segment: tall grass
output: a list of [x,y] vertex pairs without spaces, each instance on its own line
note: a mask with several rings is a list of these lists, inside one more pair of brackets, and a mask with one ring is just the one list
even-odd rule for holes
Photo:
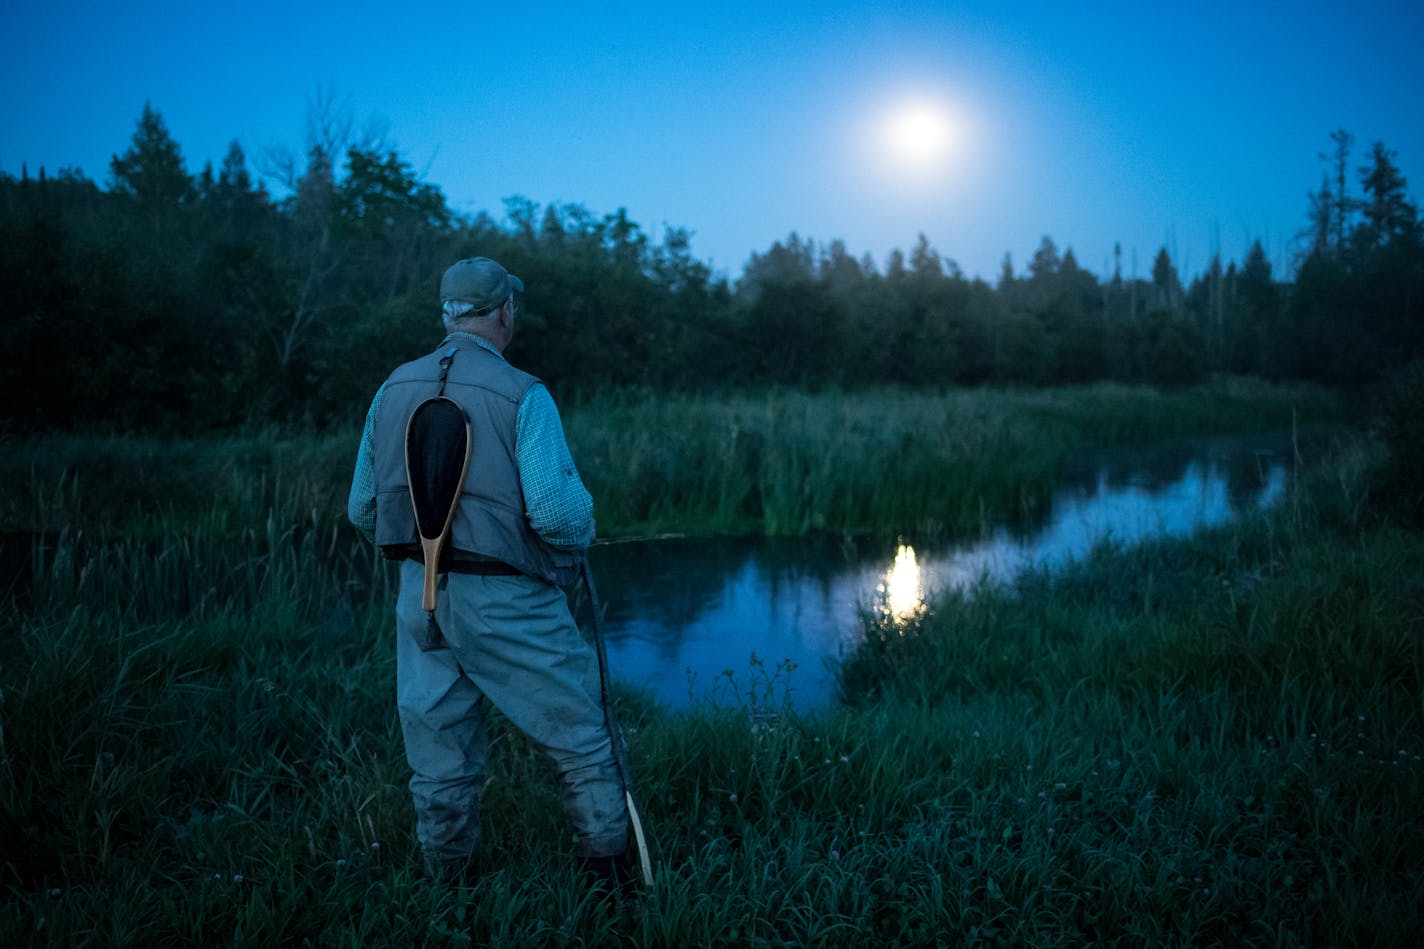
[[[921,714],[951,737],[948,772],[963,776],[998,809],[991,863],[1020,884],[1005,910],[1014,938],[1048,942],[1054,930],[1073,939],[1311,945],[1412,944],[1424,927],[1424,874],[1413,857],[1424,843],[1418,808],[1424,800],[1424,540],[1365,514],[1363,467],[1358,455],[1339,459],[1289,505],[1237,526],[1125,550],[1106,546],[1059,573],[1034,572],[1009,585],[947,594],[907,624],[868,618],[866,644],[839,672],[844,700],[877,714],[895,708],[909,721]],[[1035,921],[1027,908],[1046,901],[1058,909]]]
[[1332,398],[1318,389],[1271,386],[1247,380],[1225,380],[1177,393],[1110,383],[1064,390],[912,392],[890,391],[816,395],[777,391],[757,396],[662,398],[604,398],[576,407],[567,425],[580,468],[599,502],[600,523],[615,533],[689,529],[696,533],[800,535],[812,532],[859,533],[888,530],[925,534],[974,528],[985,518],[1029,517],[1041,510],[1068,461],[1086,445],[1115,445],[1174,435],[1290,428],[1293,417],[1329,422],[1341,412]]
[[[1290,429],[1293,423],[1336,422],[1344,411],[1336,398],[1320,389],[1229,379],[1173,392],[1110,384],[1058,390],[880,391],[810,394],[793,391],[719,397],[607,394],[564,408],[564,423],[576,462],[593,495],[601,536],[614,538],[673,531],[694,534],[798,536],[814,532],[931,534],[976,528],[984,522],[1033,517],[1046,503],[1065,466],[1086,447],[1128,444],[1169,436]],[[118,525],[128,534],[152,536],[191,519],[224,517],[235,531],[247,530],[253,510],[270,507],[279,494],[319,530],[343,520],[358,432],[307,433],[271,430],[179,440],[73,435],[46,436],[13,443],[0,453],[0,530],[41,530]]]
[[157,521],[66,521],[72,511],[93,513],[87,479],[55,486],[24,586],[11,592],[0,635],[0,941],[7,945],[297,944],[686,945],[1142,944],[1409,945],[1424,925],[1424,874],[1414,856],[1424,844],[1424,701],[1419,619],[1424,599],[1424,540],[1375,517],[1364,485],[1376,459],[1360,453],[1335,461],[1287,503],[1240,525],[1127,550],[1105,547],[1065,571],[936,599],[927,612],[903,624],[867,616],[865,646],[841,671],[844,704],[812,714],[793,711],[784,691],[789,667],[753,665],[737,698],[672,714],[627,685],[617,692],[658,862],[658,889],[608,913],[580,885],[554,779],[535,750],[497,718],[484,797],[488,872],[473,889],[447,890],[421,878],[394,710],[391,571],[366,546],[313,512],[312,485],[295,478],[233,479],[207,504],[138,498]]

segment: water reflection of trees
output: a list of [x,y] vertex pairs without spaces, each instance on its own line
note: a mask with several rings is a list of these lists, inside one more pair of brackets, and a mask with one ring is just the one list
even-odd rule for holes
[[[651,541],[595,547],[590,558],[603,598],[608,624],[615,628],[637,627],[638,638],[663,653],[674,653],[689,631],[714,611],[722,613],[730,635],[745,641],[747,631],[765,623],[765,602],[796,602],[810,592],[828,605],[848,567],[874,559],[894,560],[895,543],[889,540],[813,538],[790,539],[760,538]],[[744,615],[739,614],[738,603],[745,603]]]
[[[1067,467],[1054,490],[1054,496],[1092,500],[1105,493],[1135,490],[1154,497],[1187,479],[1194,466],[1203,488],[1213,482],[1222,482],[1230,512],[1235,517],[1255,508],[1271,481],[1271,472],[1289,459],[1293,450],[1312,455],[1320,439],[1312,437],[1300,446],[1293,446],[1289,434],[1277,433],[1266,436],[1248,436],[1170,441],[1146,447],[1094,451]],[[1028,541],[1042,530],[1055,514],[1052,503],[1043,505],[1033,518],[1017,518],[1004,526],[1015,541]]]
[[729,577],[741,573],[752,551],[749,545],[714,539],[693,541],[647,541],[592,549],[590,560],[602,591],[606,616],[614,625],[638,619],[679,634],[723,598]]
[[[846,538],[661,540],[596,547],[591,556],[611,628],[629,633],[666,658],[675,658],[691,629],[715,615],[730,648],[755,641],[768,620],[767,603],[795,610],[817,598],[828,613],[847,606],[831,599],[845,596],[846,573],[869,566],[885,570],[895,559],[897,538]],[[1269,485],[1272,471],[1290,459],[1290,437],[1174,441],[1144,449],[1094,453],[1065,472],[1052,497],[1092,501],[1107,494],[1131,491],[1154,497],[1195,477],[1205,493],[1214,483],[1234,517],[1254,508]],[[1039,536],[1054,516],[1053,503],[1044,503],[1042,513],[1006,526],[1014,541],[1030,541]],[[956,544],[954,538],[905,538],[928,553]]]

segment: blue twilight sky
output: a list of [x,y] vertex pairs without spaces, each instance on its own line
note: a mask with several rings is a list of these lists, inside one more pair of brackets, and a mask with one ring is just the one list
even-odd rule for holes
[[[0,172],[71,167],[106,185],[110,157],[126,148],[146,99],[162,113],[192,172],[219,162],[235,138],[253,159],[271,148],[303,149],[308,105],[321,89],[350,104],[360,125],[382,124],[392,145],[461,211],[487,210],[502,220],[505,197],[582,204],[599,216],[623,207],[656,241],[667,224],[690,229],[694,255],[735,278],[748,258],[793,231],[822,244],[836,238],[882,265],[891,248],[911,249],[920,232],[967,273],[994,279],[1006,251],[1020,272],[1045,233],[1098,274],[1111,273],[1114,243],[1121,242],[1124,274],[1148,275],[1157,248],[1167,245],[1184,277],[1204,270],[1214,249],[1236,261],[1258,237],[1278,268],[1286,266],[1337,127],[1357,136],[1352,174],[1376,139],[1393,149],[1417,202],[1424,179],[1424,2],[1402,2],[980,3],[735,2],[566,4],[546,3],[187,3],[6,0],[0,7]],[[940,117],[901,142],[885,125],[911,99]]]

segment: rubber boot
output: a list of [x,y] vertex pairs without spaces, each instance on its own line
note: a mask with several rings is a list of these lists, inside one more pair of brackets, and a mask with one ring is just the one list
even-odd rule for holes
[[437,859],[427,855],[424,860],[424,866],[427,877],[440,884],[455,888],[471,887],[476,884],[481,874],[481,867],[478,855],[472,855],[466,859]]
[[621,899],[630,899],[636,897],[640,883],[637,867],[628,852],[624,852],[615,855],[584,857],[579,858],[579,862],[588,880],[590,888],[610,897]]

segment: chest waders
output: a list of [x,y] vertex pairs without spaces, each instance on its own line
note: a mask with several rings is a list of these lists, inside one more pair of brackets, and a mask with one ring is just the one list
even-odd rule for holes
[[[443,395],[455,351],[453,347],[440,361],[440,386],[436,395],[420,403],[412,413],[406,428],[405,450],[406,474],[424,561],[424,581],[422,607],[426,614],[425,638],[417,642],[425,652],[446,646],[434,615],[437,604],[437,584],[443,558],[447,558],[450,530],[468,469],[472,448],[472,427],[460,405]],[[635,803],[625,741],[612,707],[605,645],[601,627],[600,606],[586,555],[580,567],[591,605],[593,631],[600,677],[601,701],[613,756],[623,786],[629,823],[636,844],[643,883],[650,890],[654,883],[645,832]]]
[[427,651],[443,647],[445,643],[434,616],[437,603],[437,583],[443,559],[448,560],[450,553],[447,547],[452,523],[468,469],[472,446],[471,425],[462,408],[443,394],[455,351],[453,347],[440,361],[440,386],[437,394],[417,405],[407,423],[405,441],[406,474],[424,561],[424,587],[422,607],[426,613],[425,637],[418,640],[421,649]]

